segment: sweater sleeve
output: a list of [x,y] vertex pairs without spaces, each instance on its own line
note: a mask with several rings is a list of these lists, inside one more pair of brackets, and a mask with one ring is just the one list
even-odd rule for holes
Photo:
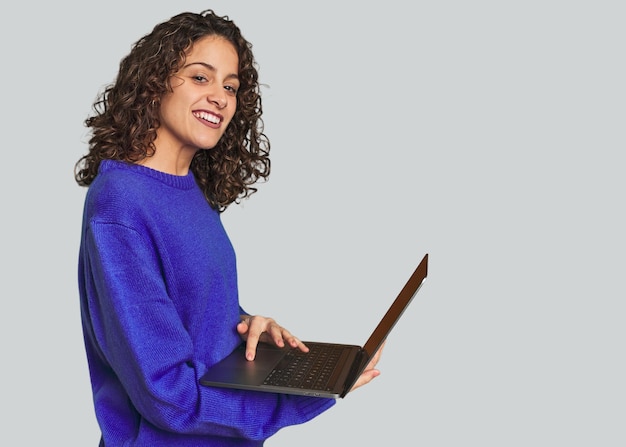
[[[92,378],[101,397],[121,385],[133,406],[143,418],[161,429],[177,433],[215,435],[258,440],[266,439],[283,427],[306,422],[332,406],[335,400],[249,391],[220,389],[201,386],[198,379],[207,368],[195,357],[193,343],[170,298],[161,273],[159,262],[149,241],[137,231],[123,225],[108,223],[92,223],[86,231],[84,240],[86,256],[83,275],[88,278],[86,311],[92,342],[103,367]],[[124,402],[110,402],[112,406],[124,405]]]

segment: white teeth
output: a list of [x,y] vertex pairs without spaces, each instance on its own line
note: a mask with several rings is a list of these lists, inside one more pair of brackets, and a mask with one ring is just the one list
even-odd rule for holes
[[220,120],[216,115],[210,114],[206,112],[195,112],[194,115],[195,116],[199,118],[210,122],[214,124],[219,124]]

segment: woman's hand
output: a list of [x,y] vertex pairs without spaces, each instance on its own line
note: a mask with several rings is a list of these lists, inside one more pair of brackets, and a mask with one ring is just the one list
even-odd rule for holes
[[353,391],[358,388],[368,383],[380,375],[380,371],[375,368],[380,358],[385,343],[379,348],[370,361],[361,375],[353,386],[350,391]]
[[305,344],[283,327],[277,324],[275,320],[271,318],[260,316],[241,315],[241,321],[237,326],[237,330],[243,340],[246,341],[246,360],[254,360],[257,346],[259,341],[267,343],[273,343],[282,349],[286,344],[293,348],[298,348],[304,352],[308,352],[309,348]]

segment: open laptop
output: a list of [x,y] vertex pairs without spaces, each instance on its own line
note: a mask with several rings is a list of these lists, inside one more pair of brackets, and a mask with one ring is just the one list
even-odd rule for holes
[[363,347],[353,345],[319,342],[304,342],[311,350],[306,354],[298,349],[289,347],[279,348],[271,344],[259,343],[254,361],[245,360],[245,343],[243,343],[228,356],[208,370],[200,379],[201,384],[207,386],[232,388],[321,397],[342,398],[349,392],[374,355],[381,346],[423,283],[427,275],[428,254],[426,254],[408,280]]

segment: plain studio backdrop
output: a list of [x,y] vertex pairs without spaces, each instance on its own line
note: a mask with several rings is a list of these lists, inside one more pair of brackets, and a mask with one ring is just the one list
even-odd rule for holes
[[302,338],[362,344],[425,252],[430,254],[429,279],[390,337],[379,365],[383,375],[310,423],[284,429],[268,441],[267,446],[380,445],[390,442],[414,446],[626,446],[625,286],[624,175],[626,80],[624,11],[619,1],[462,1],[412,2],[392,0],[383,2],[191,1],[15,2],[2,5],[2,207],[2,405],[4,417],[0,445],[96,446],[100,435],[93,411],[79,315],[76,268],[84,189],[73,183],[73,164],[87,150],[84,121],[99,90],[114,79],[119,62],[137,39],[176,13],[211,8],[234,19],[255,49],[263,90],[266,131],[272,143],[272,176],[251,199],[228,209],[222,217],[238,254],[241,300],[248,312],[272,316]]

